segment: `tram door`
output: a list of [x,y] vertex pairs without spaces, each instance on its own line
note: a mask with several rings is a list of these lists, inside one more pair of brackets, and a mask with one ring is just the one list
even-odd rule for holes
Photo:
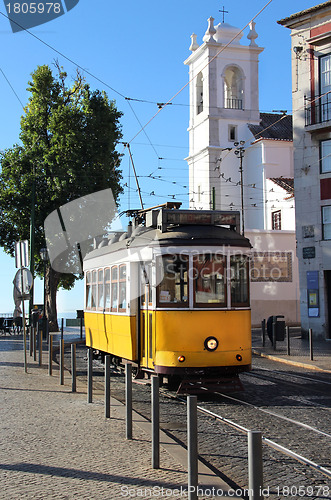
[[141,275],[141,305],[140,309],[141,313],[141,322],[140,335],[141,343],[140,341],[141,348],[140,361],[142,366],[149,368],[153,368],[152,360],[153,362],[153,319],[152,302],[153,302],[151,281],[151,265],[147,264],[142,268]]

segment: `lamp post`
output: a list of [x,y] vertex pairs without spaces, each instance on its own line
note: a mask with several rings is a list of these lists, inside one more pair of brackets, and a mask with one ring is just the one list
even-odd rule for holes
[[244,151],[245,153],[244,147],[245,141],[241,141],[239,142],[235,142],[234,145],[237,148],[234,152],[238,157],[240,160],[240,165],[239,169],[240,173],[241,197],[241,202],[242,222],[242,228],[241,233],[244,237],[244,230],[245,226],[244,219],[244,202],[243,181],[243,163]]
[[48,259],[48,253],[47,248],[41,248],[40,251],[40,256],[44,264],[44,280],[43,301],[43,337],[45,340],[46,336],[46,286],[46,266]]

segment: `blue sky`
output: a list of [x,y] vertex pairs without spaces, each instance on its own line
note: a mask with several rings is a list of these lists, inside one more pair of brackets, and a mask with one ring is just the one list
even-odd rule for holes
[[[206,30],[208,17],[213,16],[217,25],[223,19],[219,11],[224,6],[227,11],[225,21],[242,29],[263,7],[268,0],[243,1],[189,0],[169,0],[165,2],[126,0],[119,2],[111,0],[80,0],[77,6],[63,16],[48,23],[31,29],[31,33],[41,39],[45,44],[26,32],[12,33],[9,22],[4,16],[0,15],[0,41],[1,45],[0,76],[0,150],[5,149],[18,142],[22,109],[20,101],[25,105],[29,96],[26,89],[31,74],[39,64],[52,64],[56,58],[70,75],[75,75],[75,64],[81,66],[105,83],[86,75],[91,87],[106,91],[124,114],[122,118],[123,140],[130,141],[157,111],[157,102],[166,102],[188,82],[188,68],[182,63],[189,55],[190,35],[195,31],[200,44]],[[173,195],[186,206],[188,202],[188,168],[184,159],[188,152],[188,87],[176,97],[173,104],[162,110],[146,129],[147,136],[142,132],[130,144],[146,207],[171,200],[169,195]],[[318,4],[308,0],[273,0],[256,20],[257,43],[265,49],[260,58],[260,111],[287,109],[290,113],[292,107],[291,96],[290,31],[277,24],[277,20]],[[13,311],[12,284],[15,272],[14,261],[0,249],[0,313]],[[123,183],[130,185],[121,198],[121,209],[140,207],[132,177],[129,174],[129,159],[125,154],[122,161]],[[70,292],[59,292],[58,311],[72,311],[83,307],[83,293],[81,284]],[[37,282],[35,302],[42,303],[42,286]],[[151,102],[126,101],[110,88],[127,97]],[[161,176],[160,180],[152,180],[147,176],[153,172]],[[4,2],[0,1],[0,12],[5,13]],[[246,43],[247,28],[241,43]],[[68,62],[63,55],[76,63]]]

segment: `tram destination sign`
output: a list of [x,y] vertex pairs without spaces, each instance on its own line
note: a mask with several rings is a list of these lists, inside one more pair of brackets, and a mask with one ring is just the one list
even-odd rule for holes
[[219,225],[239,227],[240,221],[240,216],[239,212],[213,211],[176,210],[170,210],[164,209],[160,211],[158,218],[158,226],[166,226],[170,224],[189,225]]

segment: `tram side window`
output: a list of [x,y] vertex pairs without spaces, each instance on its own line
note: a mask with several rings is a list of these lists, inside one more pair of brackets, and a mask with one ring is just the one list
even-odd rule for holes
[[111,269],[111,310],[115,312],[117,312],[118,302],[118,267],[114,265]]
[[94,310],[96,309],[97,301],[97,271],[92,271],[92,290],[91,305],[91,309]]
[[125,312],[126,310],[126,265],[121,265],[119,268],[119,311],[121,312]]
[[[184,255],[165,255],[160,258],[158,262],[158,272],[164,274],[161,282],[158,287],[157,292],[158,304],[162,307],[173,306],[188,307],[188,256]],[[159,274],[160,279],[163,275]]]
[[98,310],[104,310],[104,274],[103,269],[99,269],[101,270],[98,270]]
[[92,301],[92,291],[91,274],[92,273],[88,272],[86,274],[86,309],[91,309]]
[[104,292],[105,296],[105,309],[106,311],[110,311],[110,268],[106,268],[104,272],[104,284],[105,288]]
[[246,256],[235,255],[237,256],[231,256],[230,261],[231,290],[231,305],[234,307],[238,307],[249,306],[249,262]]
[[202,254],[194,257],[194,285],[195,290],[194,297],[195,305],[198,307],[211,307],[215,306],[219,307],[221,305],[226,306],[226,258],[227,257],[209,254]]

